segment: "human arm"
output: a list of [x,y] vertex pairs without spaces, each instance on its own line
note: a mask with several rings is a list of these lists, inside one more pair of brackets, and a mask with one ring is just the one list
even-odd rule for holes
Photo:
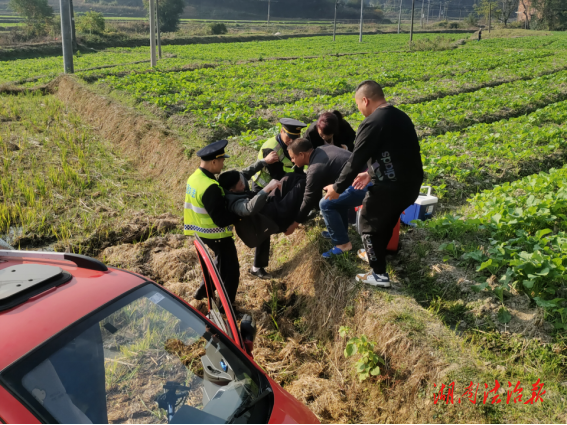
[[253,216],[257,214],[263,209],[267,202],[268,193],[264,189],[259,192],[251,199],[244,197],[240,198],[230,205],[230,211],[240,217],[246,217]]
[[279,158],[276,152],[272,151],[264,158],[255,162],[255,163],[244,169],[240,171],[248,181],[252,178],[253,174],[254,175],[268,165],[272,164],[279,161]]
[[306,184],[303,201],[299,212],[296,217],[295,221],[300,224],[306,221],[308,215],[311,210],[317,206],[322,196],[323,185],[325,168],[322,164],[314,164],[309,167],[307,171]]
[[204,193],[202,197],[202,201],[205,208],[214,223],[219,227],[226,227],[233,224],[238,221],[238,216],[228,210],[226,204],[226,200],[220,188],[217,184],[211,184]]
[[363,123],[359,128],[359,132],[357,135],[354,150],[349,159],[343,168],[339,177],[333,186],[334,191],[339,194],[344,192],[348,187],[352,185],[355,179],[363,168],[365,168],[368,161],[372,156],[375,151],[379,138],[379,129],[374,126],[368,126]]

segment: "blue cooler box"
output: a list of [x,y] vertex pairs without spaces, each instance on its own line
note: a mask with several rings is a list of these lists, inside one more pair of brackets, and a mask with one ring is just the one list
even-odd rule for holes
[[414,204],[407,208],[401,215],[401,220],[404,224],[414,226],[416,226],[410,222],[413,220],[422,220],[422,221],[430,219],[433,215],[439,198],[431,195],[431,186],[424,186],[420,189],[427,189],[427,195],[420,194]]

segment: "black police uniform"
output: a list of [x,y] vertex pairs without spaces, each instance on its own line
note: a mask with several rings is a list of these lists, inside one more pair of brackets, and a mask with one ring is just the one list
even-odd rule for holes
[[[234,303],[239,283],[240,269],[237,251],[235,245],[234,238],[231,236],[214,239],[201,237],[202,241],[215,253],[215,262],[231,303]],[[238,221],[239,217],[227,210],[226,201],[223,192],[219,185],[215,184],[211,184],[202,195],[201,200],[206,211],[214,223],[220,228],[226,228]],[[224,154],[224,149],[229,141],[223,140],[211,144],[203,148],[197,152],[197,156],[205,161],[228,156]],[[197,300],[203,299],[206,295],[206,291],[204,281],[197,291],[194,296]],[[198,168],[209,178],[216,181],[215,175],[200,167]]]

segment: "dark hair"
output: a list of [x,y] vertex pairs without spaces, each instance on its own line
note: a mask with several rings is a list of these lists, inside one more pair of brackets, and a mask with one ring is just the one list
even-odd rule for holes
[[288,146],[288,150],[290,150],[296,155],[302,153],[307,152],[313,149],[313,147],[312,143],[308,140],[304,138],[299,138],[295,140]]
[[[339,125],[339,120],[337,116],[334,112],[326,112],[321,114],[317,121],[316,127],[324,134],[327,135],[334,135],[338,133]],[[339,111],[339,115],[342,116]]]
[[228,191],[233,188],[240,181],[241,177],[240,172],[236,170],[229,170],[219,175],[218,180],[221,187],[226,191]]
[[360,91],[363,96],[369,99],[381,99],[385,97],[382,87],[376,82],[372,80],[365,80],[357,86],[356,91],[355,89],[355,94]]

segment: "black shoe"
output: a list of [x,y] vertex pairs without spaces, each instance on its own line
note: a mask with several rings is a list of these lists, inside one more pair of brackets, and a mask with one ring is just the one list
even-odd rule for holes
[[259,278],[264,279],[269,278],[269,274],[265,271],[265,269],[261,267],[256,271],[255,271],[251,268],[249,269],[249,273]]
[[204,282],[197,290],[194,294],[194,296],[193,296],[195,300],[200,300],[204,299],[207,296],[206,289]]

